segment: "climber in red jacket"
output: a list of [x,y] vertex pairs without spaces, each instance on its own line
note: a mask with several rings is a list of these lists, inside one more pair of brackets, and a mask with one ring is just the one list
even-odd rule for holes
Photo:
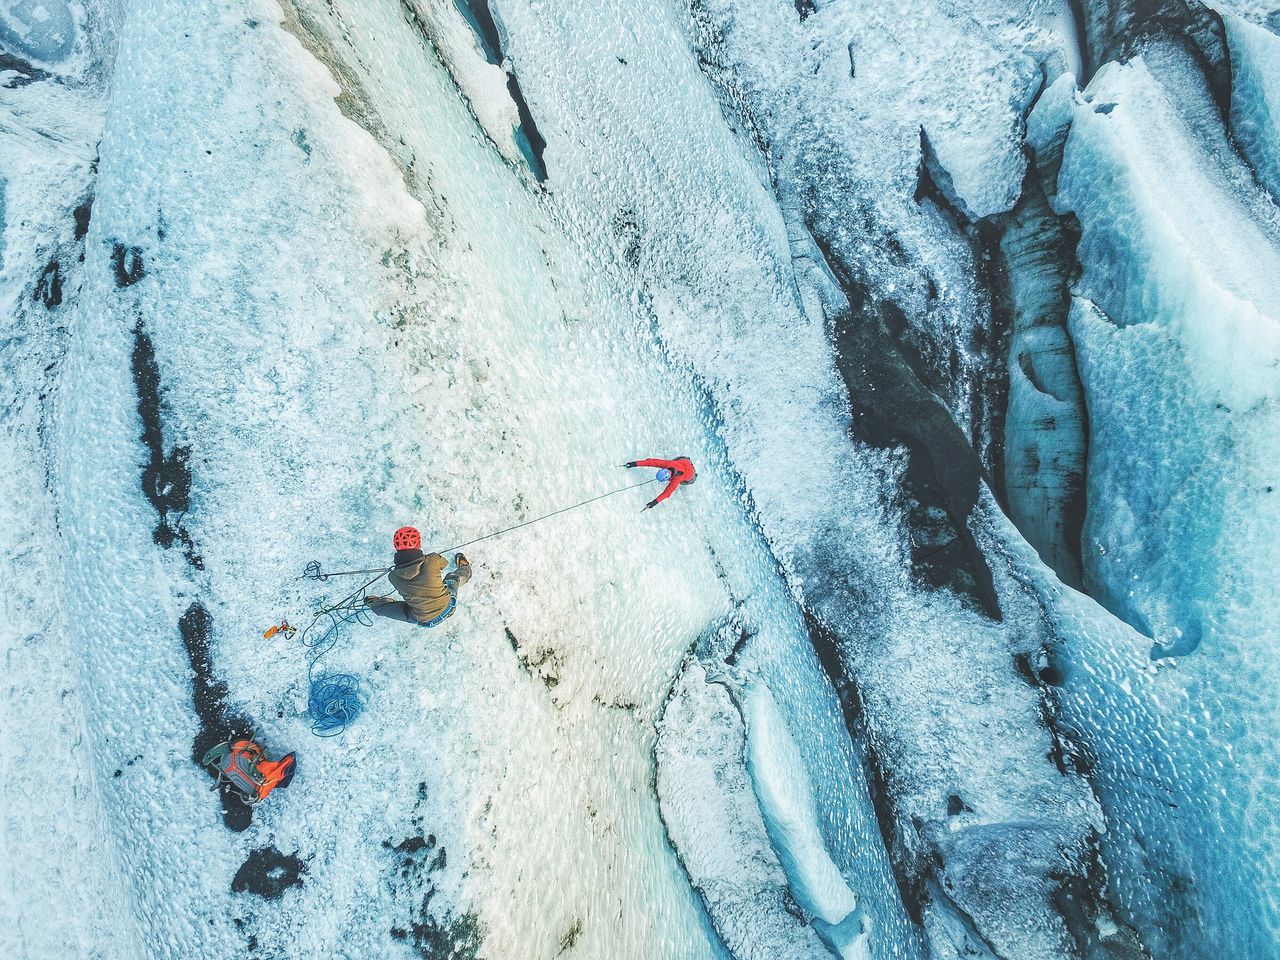
[[645,510],[652,508],[668,499],[679,486],[693,483],[696,479],[696,472],[692,462],[686,455],[670,460],[655,458],[629,462],[623,465],[628,468],[645,467],[658,468],[657,480],[668,483],[664,490],[654,499],[646,505]]

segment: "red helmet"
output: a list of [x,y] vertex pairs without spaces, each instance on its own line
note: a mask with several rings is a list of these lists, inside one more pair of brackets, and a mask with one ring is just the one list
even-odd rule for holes
[[415,527],[406,526],[398,529],[393,536],[393,545],[396,550],[421,549],[421,534]]

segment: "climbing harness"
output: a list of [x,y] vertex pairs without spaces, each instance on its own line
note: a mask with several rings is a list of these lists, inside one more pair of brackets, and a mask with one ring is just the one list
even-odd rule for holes
[[[336,577],[373,575],[357,588],[341,599],[317,611],[311,623],[299,632],[285,621],[263,634],[268,638],[280,634],[290,637],[297,631],[304,647],[310,651],[308,670],[308,711],[313,720],[311,730],[318,737],[340,736],[366,705],[359,686],[359,678],[351,674],[317,674],[316,667],[321,658],[336,646],[342,628],[350,623],[372,626],[373,617],[363,600],[367,590],[393,570],[395,566],[331,572],[325,572],[318,560],[306,564],[301,578],[324,583]],[[639,483],[622,487],[537,517],[435,552],[446,554],[486,541],[654,482],[647,480]],[[425,627],[437,626],[455,612],[456,598],[454,593],[446,610],[432,620],[419,625]]]
[[452,616],[456,608],[456,595],[451,588],[449,602],[443,612],[430,620],[418,623],[418,626],[425,628],[431,628],[439,625]]

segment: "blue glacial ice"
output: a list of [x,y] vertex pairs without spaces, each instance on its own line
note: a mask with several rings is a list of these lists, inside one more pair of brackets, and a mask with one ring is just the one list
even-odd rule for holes
[[1123,624],[1073,592],[1051,587],[1048,609],[1062,638],[1064,718],[1088,744],[1109,828],[1103,842],[1117,900],[1156,956],[1199,957],[1204,943],[1232,943],[1241,956],[1269,956],[1280,920],[1272,890],[1278,836],[1272,802],[1276,703],[1272,659],[1280,601],[1273,575],[1279,541],[1277,409],[1280,338],[1276,331],[1280,293],[1280,214],[1226,138],[1196,64],[1178,49],[1157,46],[1126,64],[1105,65],[1084,91],[1046,101],[1045,132],[1069,120],[1054,206],[1079,218],[1081,276],[1074,289],[1070,326],[1089,414],[1088,506],[1081,552],[1086,586]]
[[[1070,321],[1090,415],[1089,508],[1084,559],[1089,584],[1109,608],[1172,652],[1188,653],[1220,627],[1232,632],[1236,606],[1223,603],[1222,586],[1262,572],[1255,551],[1268,549],[1269,537],[1243,537],[1229,528],[1233,517],[1247,517],[1263,531],[1274,509],[1265,494],[1274,446],[1275,318],[1280,272],[1280,217],[1268,198],[1252,186],[1248,168],[1236,161],[1225,141],[1208,139],[1198,121],[1208,110],[1206,93],[1190,71],[1174,74],[1179,83],[1160,84],[1142,60],[1100,71],[1075,108],[1058,183],[1057,206],[1078,216],[1082,232],[1077,254],[1084,267]],[[1158,141],[1178,148],[1150,149]]]
[[[0,636],[10,737],[0,754],[0,954],[37,960],[273,956],[683,960],[1027,960],[1197,958],[1225,943],[1248,960],[1273,955],[1278,938],[1275,644],[1280,511],[1276,22],[1266,0],[1220,5],[1232,87],[1221,99],[1213,14],[1163,5],[1148,32],[1123,4],[706,0],[605,4],[582,0],[0,0]],[[627,483],[621,462],[664,451],[693,457],[700,482],[653,512],[638,489],[468,549],[477,572],[447,627],[415,632],[386,621],[344,630],[322,666],[359,674],[367,708],[342,738],[311,737],[305,648],[265,626],[299,620],[344,589],[297,578],[308,559],[337,569],[383,562],[388,530],[415,520],[432,545],[460,542]],[[218,789],[196,758],[221,737],[248,732],[300,759],[295,783],[252,810]]]
[[768,835],[745,762],[747,737],[743,719],[725,683],[708,680],[706,668],[693,662],[681,673],[662,718],[657,749],[658,790],[671,840],[730,957],[806,960],[830,956],[818,935],[796,905],[787,876]]
[[828,850],[821,830],[813,787],[801,753],[767,686],[754,686],[746,692],[744,710],[747,722],[748,767],[767,830],[780,859],[795,898],[810,915],[830,947],[846,960],[868,957],[871,921]]
[[0,43],[28,59],[46,64],[60,62],[73,50],[77,35],[77,10],[80,5],[64,0],[6,0],[0,7]]
[[1274,197],[1280,197],[1280,148],[1276,143],[1277,115],[1280,111],[1280,38],[1273,33],[1236,15],[1227,14],[1223,17],[1232,64],[1233,81],[1230,111],[1231,132],[1264,188]]

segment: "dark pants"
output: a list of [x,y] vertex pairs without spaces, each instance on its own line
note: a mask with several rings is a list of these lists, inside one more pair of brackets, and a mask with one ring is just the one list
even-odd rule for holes
[[409,623],[415,623],[419,622],[410,614],[408,606],[405,602],[388,599],[367,603],[368,609],[377,616]]

